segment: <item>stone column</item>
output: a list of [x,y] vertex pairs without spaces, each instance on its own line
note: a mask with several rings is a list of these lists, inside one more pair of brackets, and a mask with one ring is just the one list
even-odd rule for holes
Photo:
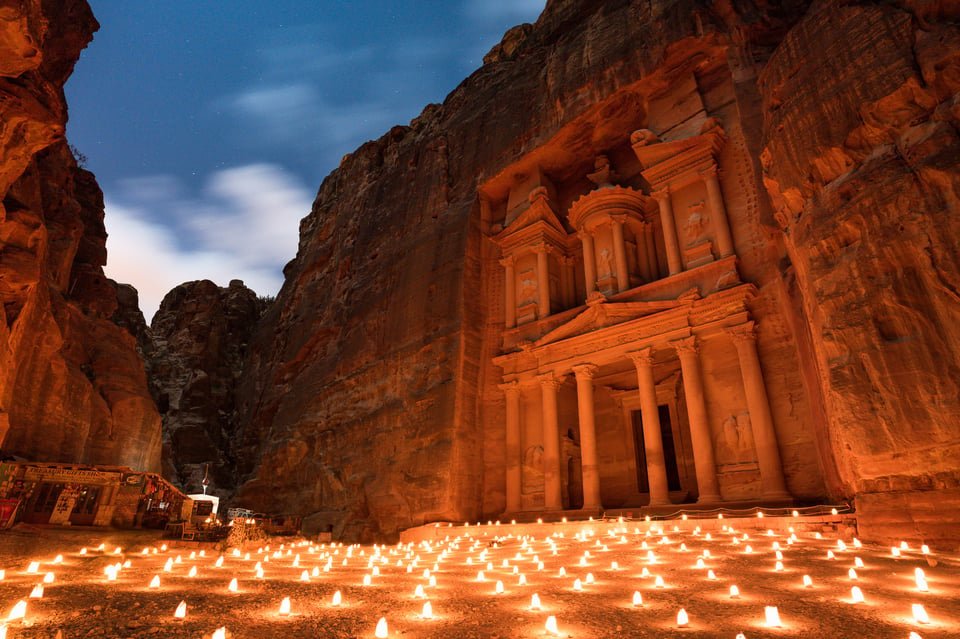
[[602,508],[600,493],[599,474],[595,427],[595,415],[593,378],[597,370],[597,366],[589,364],[573,366],[577,385],[582,471],[582,480],[584,500],[583,510],[596,510]]
[[639,351],[628,353],[636,368],[638,377],[638,391],[640,396],[643,438],[651,506],[670,504],[669,492],[663,448],[661,430],[653,369],[653,349],[648,347]]
[[653,227],[648,223],[645,224],[644,233],[647,250],[647,261],[649,276],[648,281],[654,281],[659,279],[659,265],[657,260],[655,239],[653,233]]
[[582,244],[583,250],[585,281],[585,287],[587,296],[596,291],[596,282],[597,278],[594,241],[592,231],[582,230],[579,234]]
[[542,420],[544,447],[543,461],[544,465],[544,484],[545,510],[551,510],[558,511],[563,509],[561,490],[560,448],[557,397],[557,392],[563,380],[552,373],[539,376],[542,395]]
[[545,244],[541,243],[534,247],[537,257],[538,295],[538,319],[543,319],[550,315],[549,267],[548,260],[549,247]]
[[758,455],[758,464],[762,482],[761,497],[766,500],[782,500],[791,498],[785,482],[768,396],[766,391],[756,345],[755,323],[750,321],[740,326],[727,329],[736,347],[745,390],[752,431]]
[[673,214],[669,186],[650,194],[659,201],[660,215],[670,275],[677,274],[684,270],[680,252],[675,220]]
[[712,438],[708,419],[697,346],[695,335],[670,343],[676,350],[680,360],[689,419],[694,459],[699,494],[698,503],[713,503],[721,501],[717,477]]
[[510,255],[499,262],[505,267],[505,325],[507,329],[516,327],[516,315],[517,311],[516,298],[515,261],[514,256]]
[[705,182],[711,213],[711,221],[716,234],[718,249],[721,257],[733,255],[735,251],[732,238],[719,180],[717,167],[713,166],[699,174]]
[[567,304],[568,308],[578,306],[576,292],[575,258],[571,257],[565,257],[563,262],[567,277],[568,288],[567,292],[568,302]]
[[561,303],[564,309],[568,308],[573,305],[572,299],[569,294],[570,276],[570,272],[567,266],[568,258],[564,256],[558,256],[558,261],[560,269],[560,297]]
[[614,253],[616,269],[617,285],[618,292],[622,292],[628,290],[630,286],[628,267],[623,229],[623,225],[626,218],[622,215],[613,215],[611,219]]
[[521,508],[522,452],[520,426],[520,397],[521,393],[519,385],[515,380],[504,384],[500,385],[506,396],[506,446],[505,455],[506,477],[506,512],[511,513],[519,512]]

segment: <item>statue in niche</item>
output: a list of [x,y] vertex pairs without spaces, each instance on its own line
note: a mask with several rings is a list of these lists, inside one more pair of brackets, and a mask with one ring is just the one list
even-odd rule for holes
[[535,283],[532,278],[527,277],[521,281],[520,294],[521,305],[532,303],[536,301],[536,296],[537,292]]
[[613,275],[612,266],[612,258],[611,251],[605,248],[599,253],[598,259],[600,276],[601,278],[608,277]]
[[727,463],[735,464],[752,462],[756,460],[749,413],[745,412],[737,415],[731,415],[722,423],[722,440],[718,449],[721,458]]
[[616,177],[609,160],[606,156],[601,154],[595,159],[594,166],[594,172],[587,175],[587,178],[599,188],[611,186],[613,181]]
[[693,246],[701,242],[703,238],[704,230],[708,222],[708,217],[705,212],[705,204],[703,200],[688,207],[688,213],[687,220],[684,227],[688,242],[688,246]]
[[530,446],[524,452],[523,456],[522,479],[522,492],[527,494],[542,491],[545,485],[543,471],[543,448],[540,446]]

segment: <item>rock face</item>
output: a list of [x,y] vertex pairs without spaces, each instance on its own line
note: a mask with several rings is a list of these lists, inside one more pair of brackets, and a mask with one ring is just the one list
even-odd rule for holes
[[[514,347],[520,358],[547,339],[540,331],[525,344],[505,329],[501,251],[491,239],[511,222],[517,183],[540,184],[569,229],[564,208],[592,187],[584,178],[600,154],[639,192],[650,195],[629,148],[662,141],[678,146],[721,125],[726,144],[716,157],[740,275],[757,289],[746,310],[759,326],[757,346],[788,489],[799,500],[853,500],[860,510],[861,534],[878,538],[904,533],[955,538],[960,467],[957,377],[958,269],[956,216],[958,175],[958,6],[950,2],[615,2],[552,0],[536,24],[514,28],[445,102],[348,156],[324,182],[310,215],[302,221],[298,257],[287,266],[285,285],[253,340],[240,393],[243,429],[237,469],[246,479],[238,498],[256,508],[305,514],[307,528],[331,528],[348,540],[394,536],[400,528],[428,521],[490,519],[505,511],[505,459],[514,453],[502,432],[508,417],[496,356]],[[724,414],[743,402],[739,374],[750,359],[715,340],[702,349],[705,408],[722,467],[725,429],[755,428],[760,415]],[[691,239],[704,227],[704,201],[682,201],[677,227]],[[612,408],[597,412],[598,425],[617,418],[618,381],[607,381],[596,396]],[[519,421],[541,420],[537,389],[520,403]],[[577,414],[576,391],[558,381],[561,414]],[[606,465],[620,444],[597,441],[602,489]],[[683,257],[685,266],[719,257],[692,243]],[[748,475],[754,442],[735,455]],[[929,515],[937,502],[951,505],[946,515]],[[573,428],[563,450],[580,445]],[[571,289],[584,289],[582,266]],[[754,382],[750,413],[759,404]],[[738,487],[720,483],[725,496]],[[731,286],[729,272],[716,285]]]
[[826,3],[816,4],[776,49],[759,82],[764,104],[763,152],[766,185],[775,206],[790,264],[786,271],[803,346],[807,390],[822,408],[814,422],[829,452],[833,493],[854,498],[864,534],[893,537],[917,530],[928,538],[955,537],[960,514],[960,391],[957,372],[960,365],[960,257],[958,253],[960,189],[960,34],[957,2]]
[[237,391],[249,340],[267,303],[236,279],[224,289],[206,280],[184,283],[167,293],[143,340],[151,389],[163,421],[163,473],[188,493],[200,493],[206,469],[209,463],[210,494],[228,496],[235,490],[233,444],[238,428]]
[[0,212],[0,299],[3,310],[0,331],[0,451],[34,460],[123,465],[154,471],[159,469],[160,419],[147,390],[144,370],[132,336],[109,320],[117,307],[116,290],[101,272],[106,258],[102,195],[92,174],[78,167],[63,137],[67,114],[62,88],[81,51],[98,27],[86,1],[8,3],[0,12],[0,190],[4,195]]

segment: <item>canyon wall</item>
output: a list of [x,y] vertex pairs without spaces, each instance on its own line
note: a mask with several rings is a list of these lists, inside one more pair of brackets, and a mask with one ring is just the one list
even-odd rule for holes
[[79,56],[99,25],[83,0],[58,2],[34,0],[5,5],[0,13],[0,194],[0,299],[4,309],[0,322],[0,452],[33,460],[129,466],[150,471],[160,470],[160,419],[147,388],[144,369],[132,335],[111,321],[118,304],[115,285],[102,274],[106,258],[102,194],[92,174],[79,167],[63,137],[67,117],[63,86]]
[[764,117],[762,158],[765,178],[787,249],[787,276],[805,350],[805,377],[824,412],[824,435],[836,466],[837,493],[854,499],[863,536],[874,537],[919,534],[927,539],[956,538],[960,512],[960,260],[957,247],[960,236],[960,28],[960,2],[826,3],[817,3],[776,49],[760,78]]
[[202,493],[204,477],[209,480],[207,494],[229,497],[235,489],[235,463],[233,450],[239,423],[237,392],[249,341],[268,302],[259,298],[239,280],[231,281],[228,287],[219,287],[210,280],[183,283],[165,295],[148,331],[144,325],[139,341],[142,345],[151,392],[162,418],[163,441],[162,460],[164,476],[189,494]]

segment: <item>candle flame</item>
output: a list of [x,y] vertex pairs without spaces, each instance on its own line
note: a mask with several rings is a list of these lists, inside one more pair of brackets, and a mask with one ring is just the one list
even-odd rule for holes
[[423,606],[422,610],[421,617],[425,619],[432,619],[433,617],[432,607],[430,602],[426,601]]
[[912,613],[916,621],[921,624],[925,624],[930,622],[929,617],[922,604],[914,603],[912,606]]
[[545,625],[545,630],[549,633],[556,635],[560,635],[558,628],[555,616],[550,615],[547,619]]
[[289,597],[284,597],[281,602],[279,609],[279,615],[284,616],[289,615],[291,610],[291,603]]
[[851,597],[852,603],[864,603],[864,598],[862,592],[860,588],[856,586],[851,588]]
[[643,605],[642,596],[638,590],[633,593],[632,604],[635,607],[639,607]]
[[774,606],[765,606],[765,622],[768,627],[783,627],[779,616],[778,608]]
[[154,589],[156,589],[160,587],[160,579],[158,575],[154,575],[149,584],[149,588]]
[[677,627],[683,627],[687,626],[689,622],[688,615],[685,609],[681,608],[677,615]]
[[333,607],[337,607],[341,605],[342,601],[342,597],[341,592],[338,590],[333,593],[331,604]]
[[8,616],[8,620],[12,621],[25,618],[27,606],[27,602],[23,600],[19,600],[15,605],[11,611]]
[[187,605],[186,605],[185,601],[181,601],[178,605],[174,613],[174,617],[182,619],[185,618],[186,614]]
[[43,597],[43,584],[36,584],[32,590],[29,596],[31,598],[38,598],[38,599]]
[[388,626],[385,617],[381,617],[378,622],[376,627],[375,634],[376,639],[386,639],[388,636]]

